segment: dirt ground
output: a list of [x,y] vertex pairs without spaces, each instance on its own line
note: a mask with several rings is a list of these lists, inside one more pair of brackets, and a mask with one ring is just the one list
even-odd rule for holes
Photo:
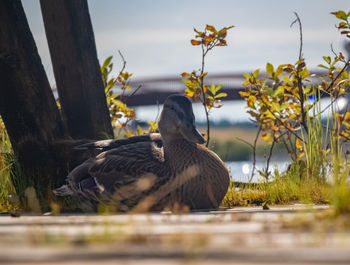
[[34,216],[26,215],[15,217],[4,215],[0,216],[0,264],[147,264],[250,264],[350,264],[350,230],[337,224],[325,217],[330,209],[326,206],[316,206],[295,205],[280,207],[272,207],[268,210],[263,210],[259,207],[245,207],[202,213],[173,214],[169,213],[141,214],[87,215]]

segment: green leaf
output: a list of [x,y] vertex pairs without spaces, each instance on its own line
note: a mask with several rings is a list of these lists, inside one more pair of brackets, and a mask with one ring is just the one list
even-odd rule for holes
[[212,84],[209,88],[208,86],[208,90],[212,93],[211,94],[215,96],[216,92],[216,89],[214,84]]
[[[232,25],[228,27],[225,27],[226,30],[236,27],[233,25]],[[349,11],[349,13],[350,13],[350,12]]]
[[257,78],[258,74],[259,76],[260,69],[256,69],[253,73],[252,76],[255,78]]
[[274,77],[277,78],[279,78],[277,77],[283,73],[283,68],[281,65],[277,67]]
[[218,33],[218,37],[222,39],[223,39],[227,36],[227,32],[226,28],[221,29]]
[[266,70],[267,74],[272,75],[273,75],[274,69],[273,65],[271,63],[267,63],[266,66]]
[[327,66],[320,64],[317,66],[328,70],[329,68]]
[[281,86],[279,86],[275,91],[274,96],[278,97],[283,95],[284,93],[284,88]]
[[194,30],[199,36],[202,35],[202,32],[198,31],[195,27]]
[[215,97],[215,99],[220,98],[227,97],[227,93],[222,93],[224,92],[217,94]]
[[346,14],[344,11],[340,10],[339,11],[333,12],[330,13],[334,15],[339,19],[344,20],[346,21],[349,15],[350,14]]
[[322,58],[329,64],[331,64],[331,60],[330,56],[325,57],[327,56],[323,56]]
[[305,87],[303,87],[303,90],[305,94],[309,94],[311,90],[311,86],[309,85]]
[[215,92],[218,92],[222,87],[222,85],[220,83],[217,87],[216,85]]
[[306,66],[299,74],[302,78],[303,79],[307,78],[310,74],[307,69]]
[[107,57],[103,64],[101,68],[101,70],[106,68],[110,63],[113,57],[114,56],[110,56],[108,57]]

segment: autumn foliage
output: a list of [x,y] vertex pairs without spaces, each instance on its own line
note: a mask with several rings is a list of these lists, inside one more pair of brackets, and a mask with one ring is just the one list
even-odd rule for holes
[[[293,64],[282,64],[276,67],[270,63],[266,64],[265,75],[260,74],[259,68],[250,74],[244,74],[246,81],[242,84],[247,88],[239,94],[247,101],[247,111],[260,129],[262,138],[273,147],[274,143],[282,142],[286,148],[292,160],[295,161],[304,157],[308,168],[307,175],[312,171],[312,161],[319,161],[321,157],[325,159],[331,148],[337,146],[343,142],[350,140],[350,112],[336,113],[333,105],[340,97],[344,96],[349,92],[350,84],[350,73],[345,70],[349,67],[350,59],[346,60],[341,52],[335,53],[332,48],[333,56],[323,56],[324,64],[317,65],[327,71],[315,85],[312,79],[313,75],[308,69],[300,48],[300,58]],[[337,27],[343,35],[350,39],[350,26],[349,22],[350,12],[339,11],[331,13],[341,20]],[[333,125],[328,123],[325,127],[321,123],[321,114],[333,106]],[[327,94],[331,99],[331,103],[325,109],[321,109],[320,97]],[[301,23],[297,15],[301,32]]]
[[186,72],[181,74],[182,80],[186,86],[185,95],[190,98],[191,98],[194,103],[200,101],[203,105],[207,120],[207,146],[209,145],[210,137],[210,126],[209,113],[212,108],[220,108],[222,105],[220,100],[228,95],[224,92],[220,92],[222,85],[217,85],[213,84],[209,85],[205,84],[205,78],[208,73],[204,71],[205,64],[205,60],[207,53],[213,49],[214,47],[227,46],[226,36],[228,30],[234,27],[234,26],[225,27],[219,30],[218,30],[213,26],[207,24],[203,32],[194,29],[196,34],[194,39],[190,40],[192,45],[201,47],[202,54],[201,67],[198,71],[194,71],[190,73]]

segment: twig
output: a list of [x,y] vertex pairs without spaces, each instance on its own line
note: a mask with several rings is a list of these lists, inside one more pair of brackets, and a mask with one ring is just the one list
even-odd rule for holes
[[[297,83],[299,92],[300,103],[302,118],[301,124],[302,124],[306,132],[307,133],[308,133],[308,129],[306,119],[306,113],[304,105],[304,95],[303,88],[302,79],[299,74],[300,70],[299,71],[299,66],[298,64],[296,75],[297,79]],[[297,12],[294,12],[296,19],[291,23],[290,27],[292,27],[297,21],[299,25],[300,44],[299,53],[299,62],[302,58],[303,39],[302,30],[302,24]]]
[[302,26],[301,21],[299,17],[297,12],[294,12],[294,13],[296,17],[296,19],[291,23],[290,27],[292,27],[297,21],[299,25],[300,38],[300,42],[299,55],[299,61],[302,57],[302,51],[303,43]]
[[160,105],[158,99],[156,103],[157,103],[157,114],[155,120],[156,123],[158,121],[158,119],[160,112]]
[[285,129],[291,133],[297,138],[303,142],[305,141],[296,133],[284,124],[282,120],[278,117],[277,117],[273,111],[271,111],[270,106],[264,102],[263,102],[265,106],[266,106],[269,111],[274,117]]
[[[118,50],[118,52],[121,58],[122,58],[123,64],[122,69],[120,71],[118,76],[116,80],[118,80],[118,77],[122,74],[120,73],[124,72],[126,65],[126,61],[120,50]],[[125,90],[124,88],[121,96],[121,101],[124,102],[124,98]]]
[[202,50],[202,54],[201,71],[201,83],[200,81],[201,92],[203,99],[203,105],[205,112],[206,116],[207,130],[207,138],[206,147],[210,146],[209,145],[210,139],[210,127],[209,112],[206,105],[206,99],[204,89],[204,75],[203,77],[205,62],[205,57],[209,49],[207,48],[205,52],[204,48],[204,44],[202,42],[201,46]]
[[269,174],[270,176],[269,169],[270,161],[272,156],[272,152],[275,144],[277,140],[275,137],[270,148],[269,155],[267,161],[265,172],[265,178],[267,182],[268,180]]
[[336,76],[336,77],[332,79],[332,81],[327,89],[328,91],[334,84],[334,83],[340,76],[345,70],[349,65],[350,63],[350,59],[348,59],[344,66],[341,70]]
[[[289,154],[293,154],[289,146],[288,145],[287,141],[285,140],[287,139],[282,139],[282,141],[288,153]],[[293,156],[292,159],[293,160],[294,160]]]
[[142,84],[140,84],[127,98],[125,101],[125,104],[128,100],[130,96],[131,97],[136,94],[138,90],[142,87]]
[[120,72],[123,72],[125,69],[126,65],[126,61],[120,50],[118,50],[118,52],[120,56],[121,57],[123,62],[123,66]]
[[261,132],[262,128],[260,125],[258,131],[254,140],[253,149],[253,160],[252,171],[251,176],[249,180],[249,182],[250,184],[254,176],[256,167],[256,146],[258,138]]
[[[338,73],[336,77],[332,79],[332,81],[327,89],[328,90],[330,90],[330,89],[334,84],[334,83],[345,70],[349,65],[350,63],[350,58],[345,64],[344,66],[339,73]],[[321,114],[326,111],[329,107],[333,105],[333,104],[338,98],[339,97],[334,97],[336,98],[332,99],[330,103],[321,111],[320,110],[320,114]],[[342,81],[337,84],[337,86],[342,82]],[[325,91],[329,94],[331,94],[327,91]]]

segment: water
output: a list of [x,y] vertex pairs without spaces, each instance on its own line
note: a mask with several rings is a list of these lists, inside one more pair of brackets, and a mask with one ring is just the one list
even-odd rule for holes
[[[223,120],[228,121],[232,123],[239,122],[244,122],[249,121],[250,116],[247,112],[246,106],[246,102],[242,100],[234,100],[232,101],[224,101],[222,107],[218,109],[213,109],[210,115],[211,121],[217,122]],[[152,105],[154,106],[143,106],[135,107],[136,116],[139,120],[144,121],[154,121],[159,113],[162,109],[162,105],[158,106]],[[193,111],[198,122],[204,122],[206,119],[205,113],[203,107],[200,103],[193,103]],[[337,110],[341,110],[346,107],[350,100],[344,98],[340,98],[335,106]],[[321,101],[321,109],[323,109],[330,104],[330,98],[322,98]],[[322,117],[327,118],[331,109],[330,107],[326,112],[322,113]]]
[[[252,161],[227,161],[229,162],[225,162],[231,173],[231,175],[234,181],[244,182],[248,182],[251,175],[251,174],[253,163]],[[289,164],[290,163],[286,160],[282,161],[274,161],[270,162],[269,171],[273,172],[276,168],[277,169],[281,172],[286,170]],[[256,163],[256,167],[254,176],[252,180],[252,182],[258,182],[261,177],[257,171],[257,170],[261,170],[265,168],[266,166],[266,162],[264,161],[257,161]]]

